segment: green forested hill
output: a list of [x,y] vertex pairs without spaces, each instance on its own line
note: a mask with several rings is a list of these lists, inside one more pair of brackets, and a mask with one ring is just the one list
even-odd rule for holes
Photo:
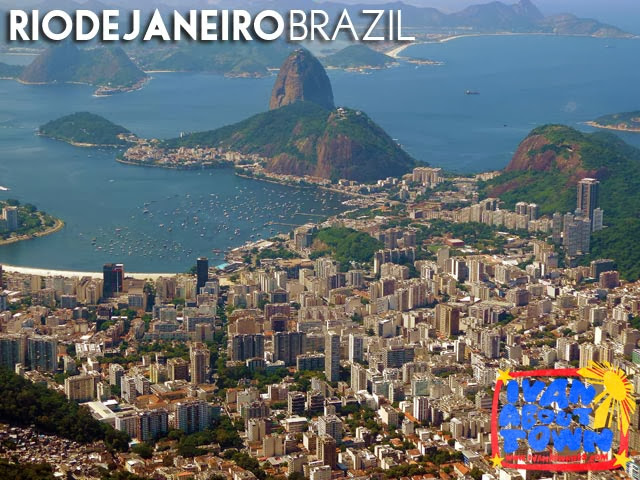
[[74,144],[79,144],[95,146],[125,146],[129,143],[118,136],[122,134],[130,134],[129,130],[119,125],[113,123],[103,117],[87,112],[78,112],[49,122],[39,127],[39,134],[52,138]]
[[386,66],[394,62],[394,59],[382,53],[376,51],[364,45],[351,45],[333,54],[321,59],[322,63],[328,67],[345,68],[380,67]]
[[614,134],[601,132],[587,134],[562,125],[548,125],[533,130],[523,142],[502,175],[485,184],[484,195],[500,197],[510,208],[518,201],[536,202],[543,213],[551,214],[555,211],[565,212],[576,210],[576,185],[581,178],[594,177],[601,181],[600,204],[604,211],[605,229],[594,234],[590,258],[614,258],[624,278],[631,280],[640,279],[640,247],[637,242],[640,232],[640,150],[627,144]]
[[166,147],[195,146],[217,147],[245,153],[258,154],[269,159],[267,167],[271,172],[298,175],[310,175],[330,179],[344,178],[362,181],[372,181],[391,176],[401,176],[414,166],[415,161],[377,125],[364,113],[348,109],[327,110],[311,102],[297,102],[280,108],[256,115],[238,123],[215,130],[192,134],[165,142]]

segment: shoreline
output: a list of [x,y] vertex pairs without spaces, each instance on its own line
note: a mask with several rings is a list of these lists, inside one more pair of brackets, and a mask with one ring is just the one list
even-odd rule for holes
[[624,127],[613,125],[604,125],[600,124],[595,121],[589,121],[583,123],[594,128],[609,130],[614,131],[618,131],[630,133],[640,133],[640,127]]
[[445,43],[460,39],[476,37],[507,36],[542,36],[565,37],[593,38],[596,39],[617,39],[628,40],[640,37],[632,35],[627,37],[603,37],[595,35],[583,34],[560,34],[549,32],[497,32],[493,33],[464,33],[452,35],[444,35],[440,37],[436,36],[430,39],[415,41],[402,45],[384,53],[393,58],[397,59],[412,58],[399,56],[402,52],[410,47],[419,45]]
[[154,163],[149,163],[132,161],[128,160],[118,157],[116,157],[115,161],[124,165],[134,166],[141,167],[156,168],[179,171],[189,171],[208,170],[212,170],[224,168],[233,168],[232,164],[227,165],[225,164],[198,164],[191,167],[171,166]]
[[65,224],[61,219],[56,219],[54,225],[42,231],[35,233],[31,235],[22,235],[15,237],[11,237],[7,239],[0,240],[0,247],[6,245],[12,244],[33,239],[47,236],[56,233],[64,228]]
[[418,41],[413,41],[395,48],[385,53],[388,56],[397,60],[403,59],[407,57],[401,57],[400,54],[409,47],[424,44],[430,42]]
[[[33,275],[46,276],[81,277],[102,278],[104,274],[101,272],[64,270],[52,268],[29,267],[23,266],[18,266],[6,264],[2,264],[2,271],[7,272]],[[160,277],[170,277],[183,274],[181,273],[158,273],[148,272],[150,273],[125,272],[125,276],[140,279],[156,279]]]
[[75,147],[84,148],[102,148],[117,149],[124,148],[128,145],[95,144],[78,142],[41,133],[42,132],[36,132],[36,135],[40,137],[65,143]]

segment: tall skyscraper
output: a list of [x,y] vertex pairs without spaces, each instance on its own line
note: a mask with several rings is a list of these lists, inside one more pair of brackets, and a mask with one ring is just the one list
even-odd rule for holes
[[578,182],[577,189],[577,209],[580,210],[583,216],[593,219],[593,213],[596,208],[599,208],[599,190],[600,182],[593,178],[584,178]]
[[334,332],[328,332],[325,337],[325,375],[328,382],[336,382],[339,380],[340,366],[340,335]]
[[190,347],[190,362],[191,384],[200,384],[207,383],[208,379],[208,375],[207,375],[209,363],[209,357],[210,353],[209,350],[202,345]]
[[306,333],[302,332],[276,332],[273,337],[273,346],[274,350],[273,357],[274,361],[282,360],[287,365],[295,365],[297,356],[305,352],[306,338]]
[[248,359],[259,357],[262,358],[264,355],[264,336],[261,334],[248,334],[244,335],[236,335],[231,338],[231,359],[234,361],[244,361]]
[[26,366],[27,338],[25,335],[13,334],[3,334],[0,338],[0,366],[13,370],[16,364],[20,363]]
[[56,371],[58,366],[57,351],[57,341],[54,337],[40,336],[28,337],[27,346],[27,360],[33,370],[52,372]]
[[208,271],[209,267],[208,258],[204,257],[201,257],[197,259],[196,271],[197,275],[197,293],[200,293],[200,289],[204,287],[208,280]]
[[457,335],[459,330],[459,318],[460,312],[458,309],[446,304],[438,304],[436,307],[436,327],[438,332],[443,335],[449,337],[453,335]]
[[363,361],[364,353],[364,340],[363,336],[354,334],[349,334],[349,361],[353,363],[354,362],[359,362]]
[[123,291],[124,277],[124,264],[114,264],[112,263],[103,265],[103,298],[106,299],[114,297],[116,293],[120,293]]

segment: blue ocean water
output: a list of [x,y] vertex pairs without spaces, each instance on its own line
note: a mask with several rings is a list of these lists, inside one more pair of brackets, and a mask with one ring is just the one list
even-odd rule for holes
[[[19,198],[66,220],[65,230],[52,236],[0,247],[0,263],[77,270],[96,270],[106,261],[124,262],[128,271],[175,272],[187,270],[199,255],[215,256],[215,251],[265,236],[343,209],[338,196],[237,178],[228,170],[185,172],[126,166],[114,162],[114,152],[77,148],[34,135],[39,125],[65,114],[83,110],[101,114],[142,136],[165,138],[187,132],[220,127],[266,109],[274,79],[228,79],[210,74],[154,74],[154,79],[141,91],[104,98],[93,97],[91,87],[72,85],[29,86],[10,81],[0,81],[0,184],[12,190],[0,193],[0,198]],[[468,172],[497,169],[506,165],[521,139],[534,127],[547,123],[562,123],[588,130],[583,123],[605,113],[640,109],[640,67],[635,60],[640,52],[640,41],[541,36],[498,36],[465,38],[438,44],[417,45],[406,50],[407,55],[444,61],[444,66],[406,65],[365,75],[331,71],[336,103],[364,110],[417,159],[455,171]],[[624,139],[640,147],[640,135],[624,134]],[[465,95],[466,90],[478,91],[480,95]],[[3,56],[0,61],[10,62],[13,56]],[[269,221],[288,225],[266,225]]]

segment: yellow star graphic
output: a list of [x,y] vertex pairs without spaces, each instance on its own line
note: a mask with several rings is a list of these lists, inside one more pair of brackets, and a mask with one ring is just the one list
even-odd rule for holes
[[508,381],[513,379],[514,378],[510,375],[510,371],[508,370],[505,371],[499,370],[497,380],[502,382],[505,383]]
[[615,459],[614,466],[620,466],[624,469],[629,461],[630,461],[630,458],[628,458],[626,452],[624,452],[620,454],[614,454]]
[[497,454],[491,459],[493,466],[497,468],[501,468],[502,467],[502,463],[504,459]]

